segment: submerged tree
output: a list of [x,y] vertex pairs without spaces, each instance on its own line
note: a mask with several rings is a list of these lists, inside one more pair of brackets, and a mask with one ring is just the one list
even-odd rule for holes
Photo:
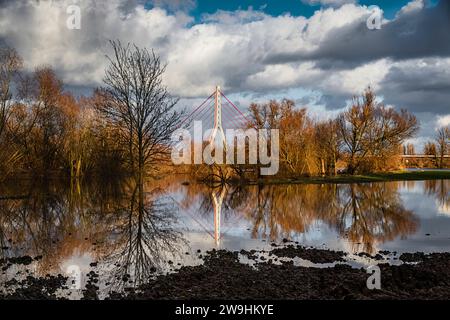
[[115,129],[123,146],[127,148],[129,164],[132,171],[142,177],[150,166],[165,159],[170,145],[171,134],[175,131],[181,117],[181,113],[174,110],[177,100],[172,98],[163,84],[162,79],[165,69],[160,59],[152,50],[142,49],[134,45],[123,46],[119,41],[110,41],[114,52],[113,57],[108,57],[109,63],[104,80],[104,87],[98,90],[98,94],[102,96],[101,102],[97,107],[106,122]]
[[57,168],[61,155],[69,121],[68,117],[66,116],[62,101],[63,93],[63,84],[52,69],[46,67],[36,69],[34,74],[32,96],[33,101],[32,108],[34,123],[32,133],[33,133],[31,142],[34,147],[31,153],[34,157],[31,161],[38,162],[33,168],[39,168],[43,173],[47,173],[49,169]]

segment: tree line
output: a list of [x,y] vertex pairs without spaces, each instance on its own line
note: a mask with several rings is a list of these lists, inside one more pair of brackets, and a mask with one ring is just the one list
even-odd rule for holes
[[[50,66],[40,66],[30,73],[23,70],[23,60],[13,48],[0,47],[0,172],[3,179],[9,175],[26,174],[45,176],[64,174],[74,178],[89,175],[105,176],[131,173],[143,177],[169,159],[172,134],[177,128],[184,113],[175,109],[178,100],[170,95],[162,80],[166,67],[155,52],[129,44],[125,45],[118,41],[111,41],[112,54],[107,57],[109,63],[101,87],[95,89],[92,95],[77,97],[65,89],[62,81]],[[292,100],[272,101],[260,104],[253,103],[249,107],[250,127],[280,130],[280,175],[336,175],[339,169],[351,174],[397,169],[400,163],[401,149],[406,140],[414,136],[419,127],[416,117],[405,110],[397,111],[380,103],[372,89],[368,88],[361,96],[353,98],[351,105],[335,118],[325,121],[316,121],[309,116],[306,108],[298,108]],[[436,146],[442,154],[448,151],[448,127]],[[228,169],[240,176],[246,171],[239,166],[232,166]]]
[[[323,121],[318,121],[309,116],[306,108],[297,108],[293,100],[272,101],[260,104],[252,103],[249,108],[250,118],[248,127],[259,129],[279,129],[280,145],[279,161],[280,165],[278,176],[287,177],[293,177],[301,175],[310,176],[326,175],[331,176],[339,173],[356,174],[394,170],[401,166],[402,147],[405,141],[415,136],[419,128],[419,123],[414,115],[405,110],[397,111],[393,108],[387,107],[377,100],[375,93],[371,88],[367,88],[361,96],[355,96],[350,106],[334,118]],[[235,165],[227,172],[219,170],[221,177],[245,176],[248,170],[242,170],[249,165]]]
[[40,175],[45,177],[64,174],[74,178],[88,175],[115,176],[119,174],[135,174],[142,177],[166,158],[171,135],[182,114],[174,109],[177,100],[171,97],[162,81],[165,66],[154,52],[131,45],[124,45],[118,41],[111,41],[113,54],[107,57],[110,66],[106,69],[102,87],[95,89],[91,96],[76,97],[70,92],[64,90],[64,85],[50,66],[37,67],[31,74],[23,71],[23,60],[13,48],[0,48],[0,171],[3,178],[9,175],[26,174]]

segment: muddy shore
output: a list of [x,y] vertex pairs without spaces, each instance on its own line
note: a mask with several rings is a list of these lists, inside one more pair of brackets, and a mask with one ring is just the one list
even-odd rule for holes
[[[378,265],[381,270],[381,290],[368,290],[366,282],[369,275],[364,268],[354,268],[344,261],[345,253],[318,249],[309,249],[293,245],[275,247],[269,252],[233,252],[222,250],[213,250],[203,254],[203,264],[196,266],[182,266],[175,272],[156,276],[136,288],[128,288],[122,292],[109,292],[106,299],[291,299],[295,300],[328,299],[450,299],[450,253],[439,253],[427,254],[419,253],[403,254],[399,256],[400,265],[391,265],[382,261]],[[0,299],[57,299],[56,290],[67,290],[66,278],[62,275],[48,276],[40,278],[29,276],[20,281],[12,279],[2,285],[9,291],[0,295]],[[83,292],[83,299],[97,299],[99,295],[98,280],[99,276],[95,269],[87,274],[88,280]],[[317,267],[296,266],[291,259],[282,259],[297,257],[317,263],[328,263],[338,261],[331,266]],[[0,260],[2,266],[31,261],[23,256],[20,260]],[[239,262],[239,256],[245,256],[254,262],[253,266]],[[371,257],[375,260],[390,253],[383,252]]]

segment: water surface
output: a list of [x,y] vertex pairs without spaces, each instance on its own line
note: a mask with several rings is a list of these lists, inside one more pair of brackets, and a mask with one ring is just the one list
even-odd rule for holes
[[[131,181],[84,183],[17,181],[0,185],[0,258],[24,256],[43,257],[27,266],[11,266],[0,273],[0,283],[29,274],[40,275],[64,273],[75,265],[84,275],[93,270],[101,274],[100,285],[104,292],[139,285],[155,273],[170,271],[182,265],[200,263],[199,255],[212,248],[236,250],[270,250],[272,243],[282,243],[287,240],[306,246],[335,249],[347,252],[353,264],[366,263],[356,253],[363,252],[374,254],[381,250],[388,250],[398,255],[403,252],[435,252],[450,251],[450,180],[391,182],[352,184],[312,184],[256,186],[220,186],[213,188],[189,181],[182,177],[169,177],[140,186]],[[296,262],[311,265],[305,261]]]

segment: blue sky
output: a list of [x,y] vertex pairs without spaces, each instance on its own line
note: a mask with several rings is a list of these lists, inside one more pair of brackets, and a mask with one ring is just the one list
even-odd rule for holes
[[[195,17],[196,21],[200,21],[203,14],[212,14],[220,10],[228,11],[247,10],[250,8],[261,11],[272,16],[277,16],[288,13],[293,16],[302,16],[309,17],[313,15],[315,11],[320,9],[323,6],[319,4],[309,4],[300,0],[213,0],[196,0],[193,8],[189,10],[189,14]],[[383,9],[385,16],[385,18],[390,19],[394,18],[397,12],[411,0],[359,0],[358,3],[367,6],[376,5]],[[435,6],[439,0],[426,0],[426,6]]]

